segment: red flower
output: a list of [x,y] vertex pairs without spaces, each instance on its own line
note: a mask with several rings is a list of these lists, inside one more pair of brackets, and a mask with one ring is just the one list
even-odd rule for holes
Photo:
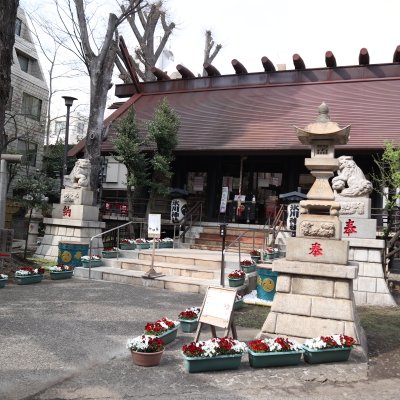
[[198,318],[198,314],[192,311],[182,311],[178,316],[179,319],[186,320],[196,320]]
[[199,342],[197,346],[196,343],[197,342],[192,342],[188,344],[183,346],[182,349],[183,352],[186,356],[191,357],[198,357],[202,355],[203,353],[202,346]]
[[267,352],[270,350],[268,345],[261,340],[259,339],[251,341],[248,344],[248,346],[252,351],[257,352]]
[[245,277],[245,272],[240,270],[235,270],[229,274],[228,277],[228,278],[235,279],[239,279]]

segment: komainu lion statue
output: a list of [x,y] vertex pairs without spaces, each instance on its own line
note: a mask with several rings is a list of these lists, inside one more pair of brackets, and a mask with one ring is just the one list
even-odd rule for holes
[[364,174],[354,161],[352,156],[342,156],[338,158],[339,164],[338,175],[332,179],[332,189],[334,190],[335,194],[346,197],[368,197],[373,189],[371,182],[366,179]]
[[91,166],[90,161],[86,159],[78,159],[76,162],[74,167],[69,175],[65,177],[64,181],[65,187],[79,188],[80,187],[89,187],[90,180]]

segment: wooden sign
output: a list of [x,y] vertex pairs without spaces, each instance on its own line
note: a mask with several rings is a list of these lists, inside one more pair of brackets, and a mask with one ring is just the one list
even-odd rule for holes
[[209,286],[206,292],[199,318],[199,324],[196,335],[195,341],[197,341],[203,324],[207,324],[210,325],[214,338],[216,335],[215,327],[225,328],[225,337],[231,328],[232,330],[233,336],[236,337],[236,331],[232,319],[232,315],[234,304],[236,298],[237,290],[232,288],[213,287]]

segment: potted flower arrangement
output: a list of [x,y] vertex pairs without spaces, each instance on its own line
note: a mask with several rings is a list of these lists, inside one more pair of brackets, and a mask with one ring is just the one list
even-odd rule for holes
[[119,246],[121,250],[136,250],[135,239],[123,239],[119,241]]
[[250,273],[255,271],[256,267],[256,263],[252,260],[245,259],[240,262],[240,266],[242,270],[246,273]]
[[233,310],[238,310],[242,308],[243,306],[243,297],[237,293],[235,298],[234,307],[233,305]]
[[197,329],[198,323],[198,319],[200,311],[200,307],[190,307],[178,314],[178,320],[180,324],[181,330],[186,333],[190,333],[195,331]]
[[273,338],[275,339],[268,338],[262,339],[258,339],[251,341],[247,344],[248,348],[250,366],[254,368],[265,367],[272,367],[288,365],[297,365],[300,361],[303,351],[302,346],[298,343],[289,339],[280,337]]
[[20,267],[15,271],[15,273],[14,278],[17,284],[22,285],[41,282],[42,281],[44,272],[45,272],[44,268],[21,267]]
[[0,288],[6,287],[5,286],[8,281],[8,275],[4,274],[0,274]]
[[259,250],[253,249],[255,250],[250,251],[250,255],[252,260],[256,263],[259,263],[261,259],[261,251]]
[[229,286],[232,287],[236,287],[241,286],[244,284],[245,278],[246,275],[244,271],[240,270],[235,270],[228,274],[228,278]]
[[336,335],[321,336],[306,340],[303,345],[304,352],[304,360],[309,364],[341,361],[347,361],[349,357],[352,348],[355,343],[355,339],[349,336],[342,334],[334,334]]
[[104,248],[102,251],[102,257],[105,258],[117,258],[118,256],[118,248],[116,247],[112,247],[110,248]]
[[144,330],[144,334],[150,336],[158,337],[163,340],[164,344],[168,344],[172,342],[176,338],[178,329],[179,323],[178,321],[173,321],[167,318],[168,317],[163,317],[155,322],[146,324]]
[[159,244],[159,248],[173,248],[173,239],[168,237],[161,239],[160,243]]
[[150,244],[147,240],[142,238],[137,238],[139,239],[135,239],[135,245],[137,249],[148,249],[150,248]]
[[155,366],[159,364],[163,353],[165,348],[165,344],[161,338],[157,337],[153,337],[145,335],[142,335],[128,340],[127,347],[130,351],[132,356],[133,361],[136,365],[148,367]]
[[67,279],[72,277],[74,268],[75,267],[62,264],[58,264],[58,265],[50,267],[49,269],[50,273],[50,279],[54,280]]
[[195,372],[214,371],[218,370],[235,369],[239,368],[242,355],[248,349],[245,343],[226,336],[225,338],[215,338],[205,341],[192,342],[183,346],[182,351],[185,369],[190,373]]
[[272,260],[274,257],[274,248],[272,247],[267,247],[265,250],[264,256],[264,260]]
[[98,267],[102,265],[102,261],[100,256],[96,255],[91,255],[93,256],[83,256],[81,257],[81,261],[83,265],[83,267],[87,268],[92,267]]

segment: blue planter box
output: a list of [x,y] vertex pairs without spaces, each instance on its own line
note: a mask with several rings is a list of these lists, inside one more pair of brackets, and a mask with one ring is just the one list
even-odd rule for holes
[[[157,336],[159,338],[163,340],[164,344],[168,344],[175,340],[176,336],[177,338],[177,333],[179,325],[174,328],[169,330],[161,335]],[[146,334],[145,332],[144,334]]]
[[240,266],[242,271],[245,271],[243,272],[248,273],[255,272],[256,268],[256,265],[254,264],[252,265],[242,265]]
[[188,333],[192,333],[193,332],[197,329],[198,325],[198,320],[185,320],[179,319],[179,321],[182,332]]
[[118,256],[118,251],[102,251],[102,257],[105,258],[117,258]]
[[139,249],[149,249],[150,247],[150,243],[136,243],[136,248]]
[[249,360],[250,366],[254,368],[273,367],[282,366],[297,365],[300,361],[303,351],[277,352],[272,352],[262,353],[254,352],[248,348]]
[[91,263],[91,267],[97,267],[102,266],[102,260],[90,260],[92,261],[86,260],[82,260],[82,266],[85,268],[89,268],[89,262]]
[[243,285],[245,281],[245,278],[233,279],[235,278],[228,278],[228,282],[230,287],[238,287]]
[[211,371],[225,370],[238,369],[240,366],[242,354],[235,354],[231,355],[224,355],[213,357],[188,357],[183,354],[184,360],[184,366],[188,373],[193,373]]
[[339,348],[317,349],[310,349],[303,345],[304,353],[304,359],[307,363],[312,364],[333,362],[337,362],[346,361],[349,359],[351,348]]
[[36,275],[16,276],[14,277],[15,281],[18,285],[23,285],[37,283],[41,282],[43,278],[43,276],[42,274],[38,274]]
[[52,280],[56,280],[67,279],[72,278],[73,273],[72,269],[71,271],[50,271],[50,279]]
[[171,241],[167,242],[159,242],[158,246],[160,247],[158,248],[173,248],[173,242]]
[[8,279],[0,279],[0,288],[4,288],[5,286],[8,281]]
[[136,248],[136,247],[135,243],[120,243],[119,247],[120,247],[121,250],[135,250]]

